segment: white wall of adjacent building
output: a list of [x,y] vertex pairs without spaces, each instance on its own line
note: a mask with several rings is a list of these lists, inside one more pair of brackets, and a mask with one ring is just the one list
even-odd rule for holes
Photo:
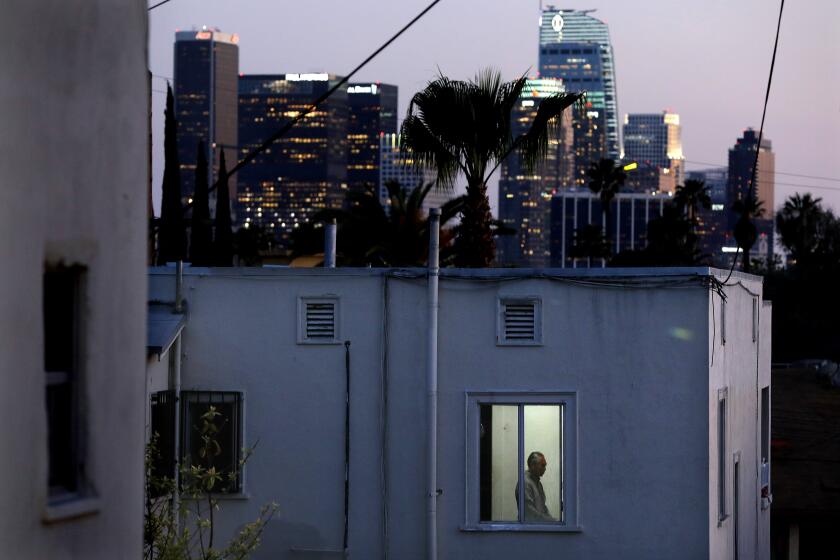
[[[754,465],[757,428],[753,422],[755,374],[769,382],[767,309],[761,316],[760,345],[739,331],[752,324],[744,289],[761,294],[760,279],[735,275],[740,285],[724,287],[730,306],[726,349],[717,348],[712,366],[710,353],[721,326],[711,312],[712,292],[695,278],[719,274],[708,269],[663,269],[630,272],[642,284],[665,281],[666,287],[626,288],[613,271],[567,271],[552,279],[530,277],[528,271],[477,271],[468,280],[445,275],[441,279],[439,339],[438,532],[440,557],[516,558],[525,550],[538,555],[589,558],[733,558],[720,542],[727,527],[717,528],[714,417],[710,394],[727,376],[734,415],[730,437],[742,452],[741,558],[768,557],[769,516],[753,508],[758,481]],[[262,504],[276,500],[280,509],[265,531],[257,558],[327,557],[341,551],[343,534],[345,374],[345,340],[350,341],[351,385],[349,552],[357,558],[423,558],[425,553],[426,439],[425,427],[427,302],[425,279],[387,276],[379,269],[188,269],[184,282],[190,319],[182,335],[182,389],[242,391],[245,445],[260,442],[246,470],[243,493],[223,499],[220,528],[227,535],[256,515]],[[549,458],[544,487],[552,494],[551,468],[564,467],[566,520],[548,533],[488,529],[478,521],[477,439],[480,432],[470,406],[488,396],[532,402],[564,402],[564,456]],[[539,300],[543,344],[528,346],[497,345],[499,302],[508,298]],[[298,344],[299,300],[311,296],[335,298],[339,305],[337,344],[319,345]],[[151,270],[150,298],[172,301],[174,283],[171,270]],[[739,364],[752,364],[748,379],[735,374]],[[513,496],[512,476],[497,491]],[[555,447],[552,438],[533,445]],[[504,495],[492,507],[504,509]]]
[[[0,119],[4,124],[0,143],[0,169],[4,170],[0,198],[0,261],[4,266],[0,303],[0,443],[4,458],[0,463],[0,529],[1,557],[28,559],[110,559],[141,555],[143,492],[143,382],[145,358],[146,256],[148,157],[147,4],[139,0],[71,0],[49,3],[14,0],[3,4],[4,31],[0,40]],[[83,464],[78,492],[58,497],[48,489],[48,422],[47,418],[43,287],[45,270],[60,265],[84,267],[78,307],[78,365],[74,373],[79,462]]]

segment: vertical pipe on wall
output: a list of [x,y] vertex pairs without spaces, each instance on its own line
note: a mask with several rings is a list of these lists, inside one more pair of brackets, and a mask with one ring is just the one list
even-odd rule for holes
[[336,264],[336,253],[337,231],[337,227],[336,220],[334,219],[326,225],[325,229],[324,252],[324,267],[329,268],[335,268]]
[[439,246],[440,208],[432,208],[429,212],[428,298],[427,383],[427,441],[428,445],[427,460],[427,560],[437,560],[437,544],[436,521],[438,491],[437,486],[437,400],[438,316]]

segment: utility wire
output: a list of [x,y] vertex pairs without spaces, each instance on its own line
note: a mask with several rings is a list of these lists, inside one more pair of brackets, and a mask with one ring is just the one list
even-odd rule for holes
[[171,1],[172,0],[162,0],[162,1],[156,4],[155,4],[148,8],[148,11],[150,11]]
[[[259,146],[251,151],[231,169],[227,173],[226,178],[220,178],[208,189],[208,193],[217,189],[222,182],[255,159],[261,153],[282,137],[294,126],[317,108],[333,94],[344,85],[360,70],[390,45],[442,0],[433,0],[430,4],[383,44],[378,48],[331,88],[323,94],[308,108],[289,121],[275,133],[268,138]],[[193,203],[188,203],[184,208],[185,213],[191,207]]]
[[[756,152],[749,185],[748,201],[755,198],[755,180],[758,164],[759,155],[761,152],[761,147],[767,107],[769,100],[777,51],[784,5],[784,0],[781,0],[774,45],[767,85],[758,138],[756,146]],[[733,272],[737,262],[741,247],[738,245],[729,274],[722,284],[727,284]],[[747,212],[748,204],[745,203],[742,216],[747,217]],[[748,254],[743,257],[748,259]]]
[[[840,178],[832,177],[816,176],[796,173],[776,171],[774,169],[774,174],[813,179],[837,182],[840,182]],[[686,162],[684,163],[702,165],[707,165],[719,168],[728,168],[727,164],[714,163],[689,160],[682,160]]]

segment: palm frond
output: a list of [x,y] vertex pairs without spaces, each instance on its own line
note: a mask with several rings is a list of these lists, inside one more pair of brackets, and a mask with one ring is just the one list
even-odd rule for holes
[[527,132],[517,139],[517,148],[520,152],[526,169],[532,170],[537,163],[545,157],[548,149],[548,140],[560,124],[564,112],[583,97],[581,93],[564,92],[541,100],[535,118]]

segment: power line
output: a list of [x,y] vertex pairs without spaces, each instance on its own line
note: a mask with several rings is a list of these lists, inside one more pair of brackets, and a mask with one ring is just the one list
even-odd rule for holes
[[[289,121],[285,125],[256,148],[251,151],[228,172],[226,177],[220,178],[207,190],[212,192],[219,187],[221,181],[226,179],[248,164],[275,142],[282,137],[295,125],[316,109],[334,93],[350,80],[349,79],[365,66],[418,21],[436,5],[442,0],[433,0],[432,2],[389,39],[359,64],[349,73],[323,94],[308,108]],[[184,208],[185,212],[193,205],[189,202]]]
[[156,4],[155,4],[148,8],[148,11],[150,11],[171,1],[172,0],[162,0],[162,1]]
[[[758,161],[763,137],[763,130],[765,122],[766,112],[770,94],[779,40],[784,4],[784,0],[781,0],[773,51],[764,102],[760,127],[756,147],[756,152],[749,185],[749,200],[755,200],[755,182],[758,165]],[[729,280],[733,272],[737,262],[740,249],[740,243],[733,259],[732,267],[726,279],[723,283],[726,284]],[[749,204],[745,203],[742,218],[749,220],[748,208]],[[748,254],[743,257],[749,259]],[[748,265],[749,261],[743,261]]]
[[[821,180],[837,182],[840,182],[840,178],[834,177],[828,177],[808,175],[796,173],[778,171],[774,171],[774,174]],[[683,160],[690,164],[707,165],[720,168],[726,168],[729,166],[725,164],[687,160]]]

